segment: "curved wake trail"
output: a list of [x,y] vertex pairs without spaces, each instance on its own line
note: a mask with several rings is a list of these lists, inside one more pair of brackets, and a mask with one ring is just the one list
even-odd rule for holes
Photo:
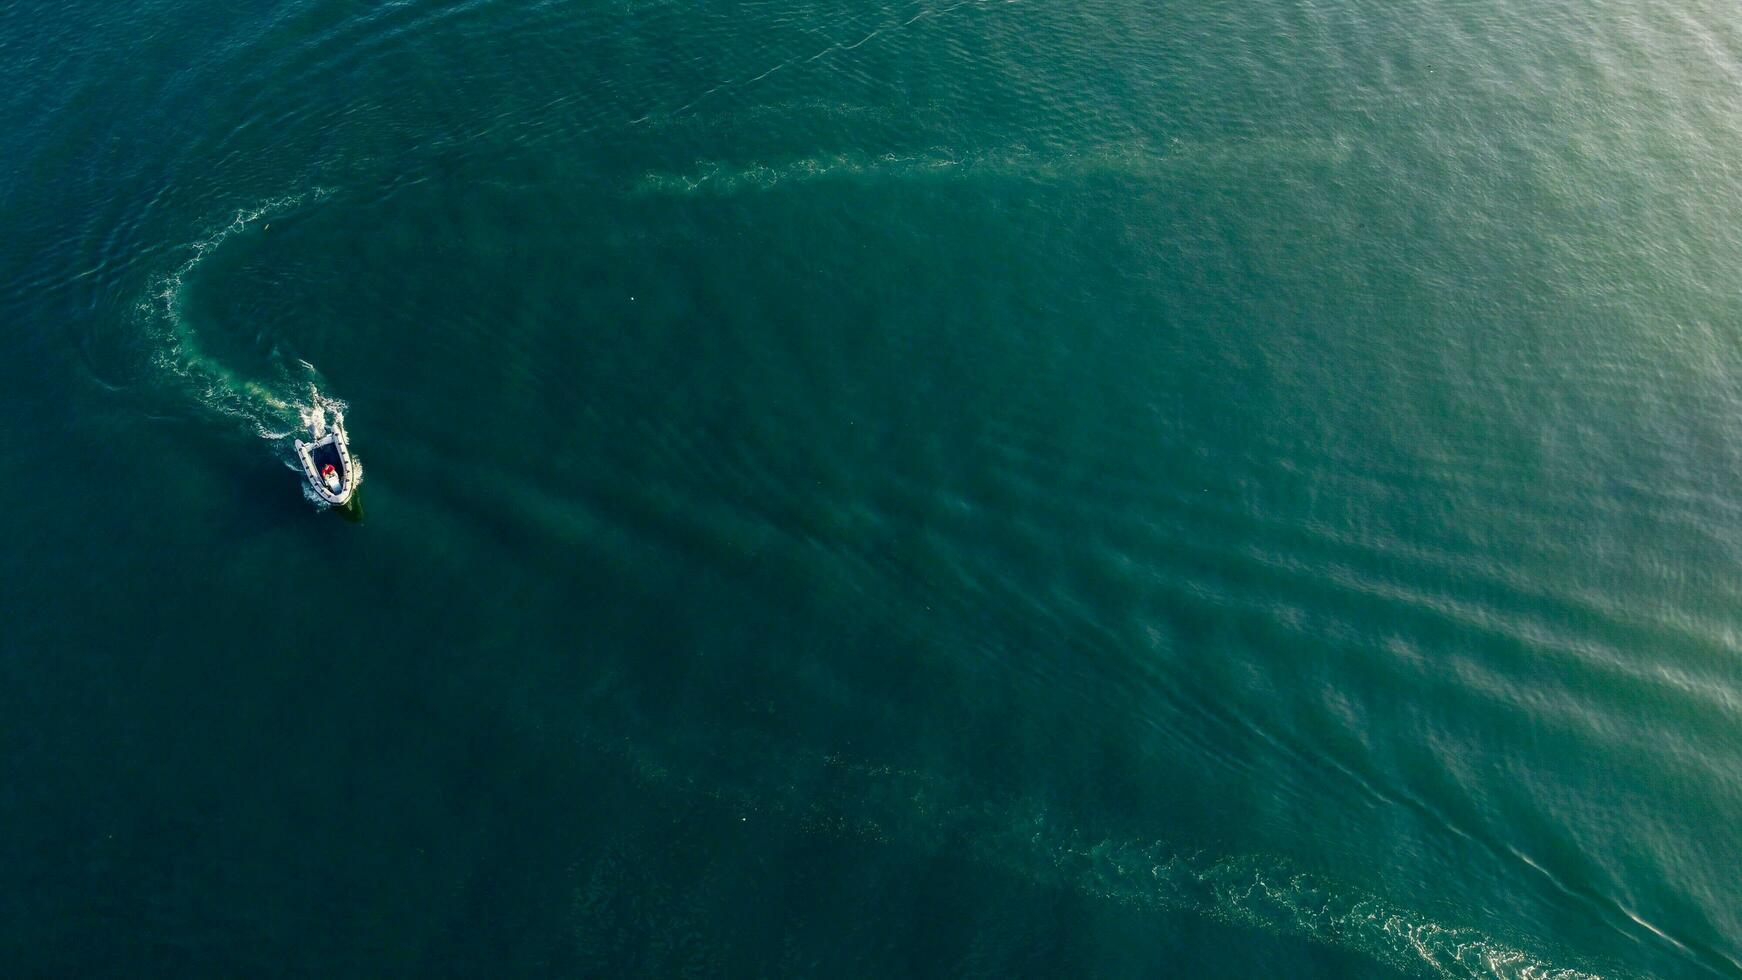
[[1164,914],[1184,913],[1359,954],[1408,975],[1476,980],[1619,980],[1627,974],[1566,963],[1532,949],[1530,941],[1491,934],[1465,924],[1449,923],[1344,882],[1301,869],[1285,858],[1262,854],[1214,854],[1182,850],[1165,842],[1088,834],[1032,799],[986,800],[940,774],[852,760],[832,754],[820,758],[780,750],[756,741],[734,747],[737,756],[769,751],[787,764],[764,767],[768,772],[829,772],[832,776],[803,793],[791,782],[707,786],[656,753],[622,741],[582,738],[594,750],[620,759],[646,784],[714,799],[738,812],[786,822],[807,833],[955,854],[1037,884],[1069,890],[1119,905]]
[[327,195],[323,188],[309,193],[272,198],[250,208],[238,210],[226,224],[187,247],[191,254],[173,271],[156,277],[140,311],[149,318],[156,346],[151,355],[154,366],[189,389],[196,403],[208,410],[248,423],[261,438],[278,440],[291,435],[300,416],[297,391],[318,389],[318,372],[305,361],[275,365],[274,377],[263,379],[244,377],[207,353],[183,313],[183,286],[205,259],[233,236],[266,219]]
[[[138,305],[154,344],[150,361],[164,376],[185,389],[195,404],[210,413],[242,423],[258,437],[276,443],[281,460],[295,469],[290,450],[291,437],[310,430],[317,419],[335,419],[342,424],[346,403],[321,392],[319,371],[302,359],[276,357],[263,376],[249,376],[235,370],[207,352],[183,311],[183,287],[204,261],[227,241],[257,224],[329,196],[330,190],[318,187],[308,192],[271,198],[234,212],[230,220],[186,247],[189,254],[173,271],[154,277],[147,297]],[[305,497],[319,501],[305,486]],[[360,483],[362,472],[359,460],[356,477]]]

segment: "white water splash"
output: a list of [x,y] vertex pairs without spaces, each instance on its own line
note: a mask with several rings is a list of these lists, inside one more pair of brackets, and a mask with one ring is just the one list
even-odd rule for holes
[[322,395],[318,390],[311,388],[309,394],[309,403],[298,408],[298,415],[304,429],[317,438],[323,435],[331,429],[343,427],[344,411],[349,407],[346,403],[338,399]]

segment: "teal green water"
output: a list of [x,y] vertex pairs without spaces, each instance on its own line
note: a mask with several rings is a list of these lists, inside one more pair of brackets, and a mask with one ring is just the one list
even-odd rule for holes
[[[0,1],[0,465],[10,477],[0,553],[0,974],[19,977],[768,976],[1742,977],[1742,450],[1742,9],[1704,0],[1015,2],[87,2]],[[360,520],[316,510],[288,463],[299,410],[340,402],[365,473]]]

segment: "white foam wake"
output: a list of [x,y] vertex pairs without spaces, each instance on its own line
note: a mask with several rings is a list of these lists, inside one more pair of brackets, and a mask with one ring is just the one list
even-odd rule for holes
[[832,180],[904,181],[948,178],[993,177],[1034,181],[1077,180],[1096,174],[1158,180],[1197,168],[1284,169],[1301,166],[1337,168],[1351,157],[1354,145],[1340,134],[1321,137],[1278,137],[1198,143],[1175,139],[1159,142],[1140,140],[1084,146],[1078,149],[1038,151],[1022,145],[964,151],[935,148],[916,154],[843,152],[769,162],[727,163],[700,160],[691,172],[648,172],[630,186],[632,193],[655,195],[739,194]]
[[231,238],[259,222],[329,195],[324,187],[308,192],[271,198],[238,211],[204,237],[184,247],[187,256],[172,270],[155,276],[139,308],[154,342],[150,360],[162,375],[187,390],[195,404],[211,412],[240,421],[262,438],[281,441],[293,433],[303,407],[299,393],[307,389],[318,396],[319,373],[305,361],[282,361],[271,366],[263,377],[244,376],[207,353],[183,311],[183,286],[210,255]]
[[[759,818],[790,820],[808,832],[859,838],[875,844],[901,843],[921,851],[947,851],[1047,887],[1062,888],[1122,906],[1166,914],[1183,913],[1357,953],[1408,974],[1472,980],[1611,980],[1626,975],[1544,954],[1530,938],[1495,935],[1465,924],[1448,922],[1341,881],[1301,869],[1284,858],[1259,854],[1212,854],[1181,849],[1165,842],[1087,834],[1033,801],[981,799],[946,778],[927,772],[864,763],[834,755],[816,759],[776,752],[763,768],[774,773],[829,771],[831,776],[796,794],[791,784],[708,787],[656,755],[620,739],[591,743],[594,749],[623,757],[641,780],[686,793],[699,792]],[[754,756],[759,740],[732,748],[742,756]]]
[[[201,238],[184,247],[185,258],[173,269],[153,277],[147,296],[137,305],[152,341],[151,362],[161,376],[185,391],[193,405],[211,414],[238,422],[258,437],[275,443],[281,460],[295,468],[291,439],[320,425],[342,424],[346,403],[322,392],[320,372],[305,360],[281,357],[257,373],[241,373],[207,352],[183,310],[183,288],[207,258],[229,240],[257,224],[329,196],[330,190],[318,187],[306,192],[270,198],[237,211]],[[361,462],[353,455],[357,481],[362,479]],[[305,487],[305,496],[325,506],[311,490]]]
[[[1027,837],[1026,854],[1044,861],[1019,870],[1125,905],[1194,912],[1214,919],[1361,953],[1404,972],[1480,980],[1601,980],[1596,973],[1548,962],[1526,949],[1468,927],[1441,923],[1422,913],[1291,867],[1286,861],[1259,856],[1214,856],[1174,852],[1162,846],[1115,840],[1085,841],[1072,832],[1060,834],[1038,818]],[[996,850],[987,855],[1010,864],[1009,851]]]

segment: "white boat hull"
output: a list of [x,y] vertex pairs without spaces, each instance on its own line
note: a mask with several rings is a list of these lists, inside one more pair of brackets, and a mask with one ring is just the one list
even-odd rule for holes
[[[317,498],[333,506],[343,506],[350,502],[358,484],[358,468],[351,456],[346,435],[341,424],[336,424],[326,433],[317,432],[313,442],[295,441],[295,448],[309,486]],[[321,471],[325,465],[332,465],[338,473],[338,487],[334,489],[322,478]]]

